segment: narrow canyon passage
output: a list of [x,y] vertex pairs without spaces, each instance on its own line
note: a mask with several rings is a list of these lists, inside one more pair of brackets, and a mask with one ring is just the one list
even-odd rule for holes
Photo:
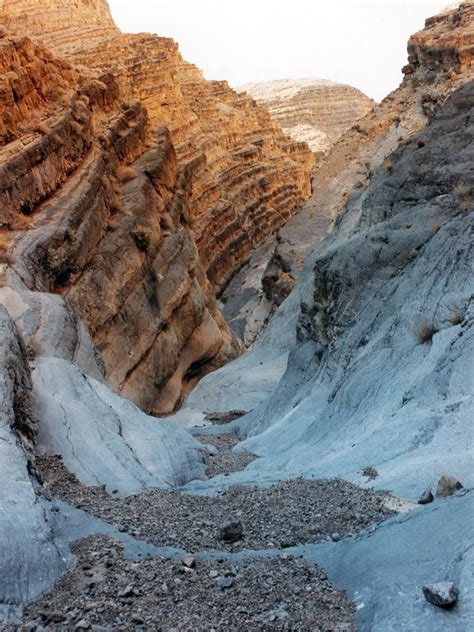
[[[302,559],[294,550],[305,544],[339,540],[395,515],[388,494],[362,489],[345,481],[292,480],[269,487],[232,486],[217,495],[194,496],[178,491],[153,490],[122,498],[101,488],[85,487],[68,471],[58,457],[45,457],[37,463],[58,514],[64,511],[64,503],[100,520],[108,527],[108,533],[87,536],[73,543],[76,567],[64,576],[52,591],[26,609],[23,619],[26,629],[42,624],[49,629],[144,629],[230,629],[242,625],[248,629],[355,630],[354,606],[344,593],[328,581],[323,569]],[[224,434],[196,435],[203,444],[208,476],[238,472],[254,459],[254,455],[230,451],[238,442],[235,435]],[[124,534],[143,542],[143,547],[134,561],[124,556]],[[98,530],[89,518],[81,529]],[[234,563],[231,556],[240,552],[246,556]],[[226,428],[221,416],[217,430]]]
[[[9,632],[164,630],[173,631],[467,632],[474,621],[474,530],[474,425],[474,1],[457,2],[416,26],[389,95],[378,103],[349,84],[317,79],[284,79],[234,88],[225,80],[208,80],[197,66],[184,60],[175,41],[157,34],[121,32],[106,0],[0,0],[0,631]],[[343,49],[338,29],[331,55]],[[314,73],[326,59],[314,59]]]

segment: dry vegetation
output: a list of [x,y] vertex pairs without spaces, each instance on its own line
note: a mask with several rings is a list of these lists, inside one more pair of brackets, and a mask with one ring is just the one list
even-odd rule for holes
[[434,324],[424,320],[418,325],[414,331],[415,336],[420,344],[423,344],[431,341],[433,337],[439,330]]

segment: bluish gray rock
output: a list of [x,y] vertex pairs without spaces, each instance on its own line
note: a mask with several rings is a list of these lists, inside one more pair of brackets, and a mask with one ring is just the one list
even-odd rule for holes
[[459,595],[459,591],[453,582],[438,582],[432,584],[426,585],[421,588],[427,601],[436,606],[449,609],[451,608],[457,603]]

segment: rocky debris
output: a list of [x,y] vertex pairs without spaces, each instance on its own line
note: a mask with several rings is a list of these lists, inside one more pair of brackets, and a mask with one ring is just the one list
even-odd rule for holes
[[224,425],[229,423],[247,414],[246,411],[236,410],[226,412],[222,413],[218,412],[210,413],[205,413],[205,420],[211,422],[215,425]]
[[423,594],[428,602],[439,607],[448,609],[453,607],[457,603],[459,595],[459,589],[451,582],[439,582],[427,585],[422,587]]
[[[239,471],[244,469],[257,458],[254,454],[244,451],[234,452],[233,449],[239,442],[238,438],[234,435],[230,434],[223,434],[221,435],[194,435],[194,438],[204,444],[202,451],[204,455],[204,462],[206,466],[205,474],[210,478],[222,474],[228,474]],[[211,451],[210,447],[214,448]]]
[[319,154],[327,152],[336,141],[361,118],[371,110],[375,102],[357,89],[347,85],[326,80],[308,79],[299,80],[279,80],[242,85],[239,89],[246,92],[267,108],[273,118],[293,140],[307,142],[313,152]]
[[[338,533],[341,538],[351,533],[355,533],[396,514],[385,506],[386,494],[362,489],[341,480],[296,480],[283,482],[267,488],[235,486],[215,496],[194,496],[176,491],[149,490],[123,498],[109,494],[101,487],[84,487],[64,467],[58,458],[39,458],[39,465],[47,489],[52,495],[109,523],[137,538],[145,540],[159,546],[167,546],[184,549],[192,554],[206,550],[222,550],[237,551],[245,549],[287,548],[306,543],[330,539],[332,534]],[[236,542],[226,542],[220,539],[220,529],[229,523],[241,521],[244,535]]]
[[190,555],[186,555],[181,558],[181,560],[182,564],[187,568],[191,569],[196,567],[196,559],[194,556]]
[[366,477],[370,480],[375,480],[379,475],[378,471],[374,468],[370,466],[368,466],[363,469],[361,473],[365,477]]
[[446,497],[450,496],[459,490],[463,488],[462,483],[452,476],[445,475],[440,478],[437,485],[436,496],[439,497]]
[[233,543],[237,542],[243,538],[244,532],[244,527],[242,521],[238,520],[224,525],[219,532],[219,539],[225,542],[229,543]]
[[[124,632],[141,629],[188,630],[234,629],[275,630],[320,630],[324,632],[355,632],[354,607],[343,592],[339,591],[328,582],[323,571],[319,567],[290,556],[283,559],[253,560],[231,564],[222,560],[200,559],[194,569],[187,569],[178,561],[167,560],[160,557],[131,564],[123,558],[121,545],[113,539],[103,536],[91,536],[74,544],[73,549],[77,562],[75,569],[63,576],[52,591],[26,608],[21,626],[4,626],[6,631],[47,627],[48,630],[103,629]],[[63,613],[64,620],[57,623],[49,618],[54,612]],[[94,578],[84,575],[83,562],[91,566]]]
[[434,497],[430,488],[424,492],[423,493],[418,501],[418,504],[423,505],[429,504],[429,503],[433,502],[434,498]]

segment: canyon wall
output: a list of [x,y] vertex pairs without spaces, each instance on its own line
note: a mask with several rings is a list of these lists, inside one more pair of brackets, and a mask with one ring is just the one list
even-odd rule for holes
[[238,334],[247,343],[253,341],[270,314],[288,295],[302,271],[305,258],[318,242],[333,230],[337,218],[353,194],[367,189],[375,172],[382,167],[390,172],[391,167],[389,154],[418,133],[421,146],[423,142],[422,134],[437,110],[453,91],[474,77],[473,59],[474,43],[474,4],[465,2],[458,7],[427,20],[425,28],[411,37],[408,43],[408,63],[403,70],[404,78],[401,85],[348,130],[316,165],[313,178],[313,192],[302,210],[280,230],[277,237],[262,247],[266,254],[262,258],[256,253],[256,259],[243,269],[236,284],[246,288],[245,294],[236,290],[228,300],[230,307],[224,306],[227,319]]
[[114,25],[106,2],[0,1],[1,22],[18,35],[0,39],[3,89],[1,93],[0,130],[4,142],[0,159],[1,224],[8,254],[30,288],[63,294],[89,330],[105,362],[109,385],[147,410],[159,414],[172,411],[202,376],[236,356],[240,347],[228,329],[213,297],[226,284],[260,241],[280,227],[304,202],[309,193],[313,157],[305,144],[292,142],[253,99],[233,92],[225,82],[207,82],[196,67],[183,61],[173,40],[146,34],[124,36]]
[[243,85],[239,89],[249,94],[266,108],[274,119],[292,139],[307,142],[313,152],[317,154],[326,153],[339,138],[345,132],[359,119],[366,115],[376,103],[359,90],[348,85],[338,83],[327,80],[302,79],[300,80],[277,80]]
[[[224,286],[261,240],[279,228],[301,207],[311,191],[310,175],[314,160],[306,144],[291,141],[272,120],[267,111],[256,104],[249,96],[235,93],[224,81],[206,81],[199,69],[183,60],[173,40],[148,34],[122,35],[113,25],[105,2],[92,2],[91,24],[87,26],[84,20],[89,4],[84,0],[66,5],[58,0],[49,0],[46,13],[39,2],[14,2],[15,12],[8,1],[0,2],[0,15],[5,14],[5,23],[8,29],[39,38],[59,56],[101,75],[109,71],[116,77],[123,99],[139,100],[147,108],[152,125],[166,125],[169,129],[179,165],[186,166],[193,181],[190,202],[190,223],[203,265],[209,279],[217,289]],[[57,14],[50,28],[48,16],[57,7]],[[24,18],[25,12],[32,17],[29,21]]]

